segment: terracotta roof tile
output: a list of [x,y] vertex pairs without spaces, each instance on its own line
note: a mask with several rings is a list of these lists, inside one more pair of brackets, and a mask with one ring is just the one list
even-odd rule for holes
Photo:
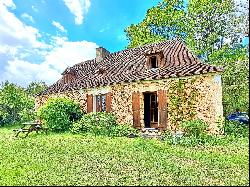
[[[178,77],[202,74],[212,72],[220,72],[224,69],[202,63],[201,63],[198,58],[193,55],[181,41],[177,40],[172,40],[170,41],[165,41],[158,43],[152,44],[108,54],[102,61],[97,63],[96,59],[90,60],[76,64],[73,66],[66,69],[62,74],[63,75],[70,73],[74,75],[76,79],[71,84],[64,84],[63,77],[40,94],[47,94],[87,88],[91,88],[100,86],[111,85],[116,83],[137,81],[140,80],[144,80],[159,79],[173,77]],[[159,52],[162,51],[164,56],[164,62],[162,68],[152,69],[147,69],[145,65],[146,63],[146,54]]]

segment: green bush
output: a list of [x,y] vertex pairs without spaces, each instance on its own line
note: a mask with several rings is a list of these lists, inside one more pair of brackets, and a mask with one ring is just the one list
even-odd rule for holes
[[182,134],[177,132],[178,133],[176,133],[169,131],[165,131],[164,136],[163,134],[163,139],[167,142],[171,144],[178,144],[186,146],[191,146],[202,145],[207,143],[214,137],[206,132],[207,127],[208,129],[208,124],[203,121],[198,119],[199,120],[195,120],[185,121],[180,124],[181,129],[184,131]]
[[11,125],[15,124],[16,123],[22,122],[27,119],[28,115],[27,114],[25,119],[24,117],[24,113],[28,111],[33,110],[35,103],[34,97],[33,97],[26,92],[25,89],[12,83],[10,83],[7,81],[0,85],[0,126]]
[[36,119],[36,115],[37,116],[35,111],[33,110],[35,109],[28,109],[26,108],[22,110],[19,114],[21,118],[21,122],[33,121]]
[[180,126],[185,132],[185,136],[191,136],[198,137],[203,136],[206,132],[207,127],[208,129],[208,124],[203,121],[199,119],[197,120],[195,120],[185,121],[180,124]]
[[164,141],[170,144],[177,144],[185,146],[209,145],[226,145],[231,143],[232,142],[240,141],[240,137],[248,137],[249,133],[249,128],[248,126],[235,121],[231,121],[225,120],[224,123],[224,130],[225,134],[223,135],[213,135],[206,133],[206,129],[208,126],[206,123],[200,120],[196,120],[192,121],[186,121],[181,124],[181,126],[184,130],[186,132],[182,135],[173,132],[167,131],[164,132],[163,139]]
[[138,130],[132,127],[131,125],[127,124],[120,124],[114,128],[112,132],[112,135],[116,137],[129,137],[127,136],[131,135],[139,136],[139,134]]
[[249,125],[244,124],[237,121],[233,121],[225,120],[224,129],[224,133],[227,135],[231,135],[237,137],[248,137],[249,135]]
[[90,133],[96,135],[113,136],[117,137],[126,136],[133,134],[137,135],[137,130],[130,126],[126,124],[117,124],[116,119],[116,117],[111,113],[102,112],[99,112],[95,113],[90,113],[83,116],[80,121],[74,123],[71,129],[72,132],[77,134],[81,134]]
[[89,113],[83,116],[80,121],[74,123],[71,129],[72,132],[74,133],[78,133],[82,134],[87,133],[91,133],[97,135],[110,135],[111,132],[114,127],[117,126],[116,119],[116,118],[113,114],[104,112],[97,112],[95,113]]
[[58,97],[56,98],[50,98],[45,105],[41,106],[38,110],[37,115],[45,122],[49,129],[56,132],[60,132],[67,131],[72,126],[73,122],[71,119],[71,117],[73,113],[80,118],[82,115],[80,108],[80,105],[72,100],[67,98]]

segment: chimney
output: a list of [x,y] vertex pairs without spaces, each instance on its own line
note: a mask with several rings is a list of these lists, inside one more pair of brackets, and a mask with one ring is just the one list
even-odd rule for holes
[[96,48],[96,61],[99,62],[103,60],[106,55],[110,54],[110,52],[104,48],[102,47],[98,47],[100,48]]

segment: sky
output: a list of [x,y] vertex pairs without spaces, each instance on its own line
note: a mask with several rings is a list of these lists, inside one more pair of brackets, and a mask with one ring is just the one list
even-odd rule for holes
[[43,81],[50,86],[61,77],[61,74],[65,68],[86,60],[95,58],[95,49],[101,46],[112,52],[123,50],[128,44],[124,30],[129,25],[141,22],[145,16],[148,9],[156,5],[161,0],[127,0],[125,1],[117,0],[26,0],[0,0],[0,82],[7,80],[24,87],[33,81]]
[[43,81],[49,86],[58,80],[65,68],[86,60],[95,58],[97,47],[103,47],[112,52],[124,50],[128,43],[124,29],[132,24],[140,23],[145,16],[148,9],[158,4],[162,0],[24,0],[0,0],[0,82],[7,80],[21,86],[26,86],[33,81]]

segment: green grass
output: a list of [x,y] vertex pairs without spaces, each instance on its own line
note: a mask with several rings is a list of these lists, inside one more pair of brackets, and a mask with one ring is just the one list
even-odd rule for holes
[[178,145],[174,146],[157,140],[147,140],[139,138],[134,139],[124,138],[115,138],[73,135],[69,133],[57,134],[50,133],[47,135],[33,133],[24,139],[16,139],[13,135],[12,128],[0,128],[0,185],[107,185],[212,185],[249,185],[249,142],[248,138],[242,138],[223,146],[208,146],[185,147]]

